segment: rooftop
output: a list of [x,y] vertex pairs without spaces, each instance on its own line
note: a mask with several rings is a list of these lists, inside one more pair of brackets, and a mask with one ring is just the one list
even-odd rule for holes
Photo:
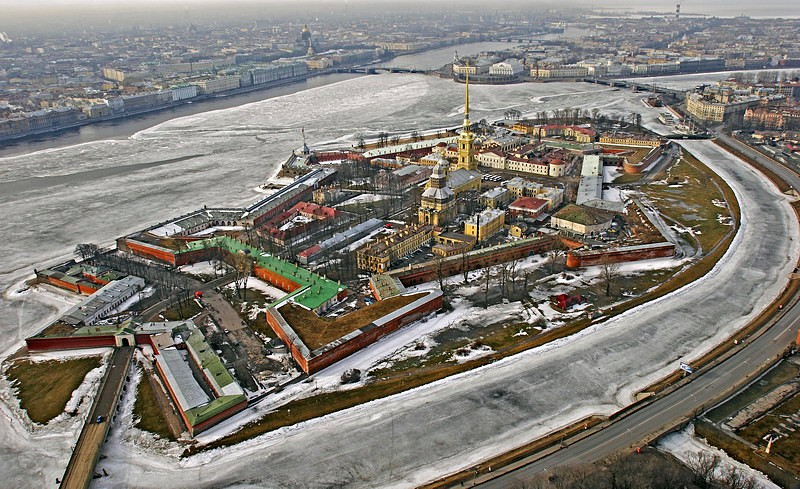
[[160,355],[156,355],[156,361],[161,368],[181,410],[185,412],[193,408],[209,403],[211,398],[196,380],[187,359],[188,354],[186,352],[172,348],[168,348],[160,351]]
[[206,341],[204,336],[199,330],[195,329],[192,332],[186,342],[187,346],[198,361],[198,365],[206,374],[207,379],[213,384],[214,389],[218,395],[235,395],[244,393],[235,381],[233,377],[223,364],[221,360]]
[[232,253],[246,253],[250,255],[257,266],[271,271],[297,284],[301,287],[288,296],[281,299],[282,302],[290,299],[313,311],[338,295],[345,287],[322,276],[258,250],[226,236],[222,236],[204,240],[189,242],[185,251],[194,251],[210,246],[219,246]]
[[280,307],[278,311],[307,347],[312,351],[322,347],[344,336],[368,325],[374,321],[394,311],[415,301],[419,298],[425,296],[428,292],[396,296],[373,304],[336,318],[323,318],[306,309],[294,304],[286,304]]
[[520,197],[510,204],[509,209],[530,210],[540,210],[547,207],[548,203],[546,200],[536,198],[532,197]]
[[485,225],[497,219],[505,216],[505,212],[500,209],[486,209],[478,213],[470,216],[466,222],[467,223],[473,225],[478,225],[478,221],[479,222]]
[[554,214],[553,217],[584,225],[594,225],[604,223],[610,221],[613,217],[613,213],[599,209],[575,204],[569,204]]
[[370,279],[370,283],[377,293],[380,300],[384,300],[398,295],[403,293],[407,290],[402,284],[398,278],[383,274],[375,274]]

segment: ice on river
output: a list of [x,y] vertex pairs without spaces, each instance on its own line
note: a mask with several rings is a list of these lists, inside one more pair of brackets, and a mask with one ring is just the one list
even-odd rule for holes
[[[798,251],[779,235],[771,240],[740,239],[727,265],[675,299],[664,299],[646,312],[631,313],[593,333],[545,351],[535,351],[423,388],[273,433],[224,452],[212,452],[181,461],[134,447],[115,437],[105,447],[110,478],[97,481],[97,487],[116,486],[161,487],[166,479],[175,487],[225,486],[246,481],[269,487],[309,486],[320,482],[344,487],[411,486],[431,476],[463,466],[589,413],[610,412],[626,402],[632,390],[672,368],[679,359],[691,357],[738,326],[781,289]],[[76,243],[93,242],[107,246],[117,237],[203,205],[230,206],[246,204],[260,197],[253,189],[274,173],[290,151],[301,145],[301,127],[310,143],[352,140],[355,133],[404,132],[459,124],[464,86],[433,77],[394,74],[363,77],[246,105],[172,120],[139,133],[130,139],[98,142],[0,159],[0,235],[5,237],[0,253],[0,288],[5,291],[0,306],[0,351],[8,352],[47,322],[63,305],[37,299],[38,293],[16,294],[18,283],[36,267],[69,257]],[[509,107],[527,113],[570,107],[622,115],[642,111],[644,123],[654,123],[659,111],[642,108],[640,94],[577,83],[476,86],[471,91],[473,120],[501,118]],[[43,487],[61,476],[78,428],[32,434],[5,404],[0,402],[0,474],[17,487]],[[714,154],[717,166],[743,180],[737,195],[767,195],[763,202],[744,201],[745,227],[752,226],[755,237],[776,229],[796,234],[796,223],[782,196],[764,185],[742,165]],[[639,359],[650,368],[644,371],[631,359]]]

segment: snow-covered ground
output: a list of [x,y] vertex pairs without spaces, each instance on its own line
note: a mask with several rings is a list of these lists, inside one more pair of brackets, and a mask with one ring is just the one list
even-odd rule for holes
[[391,196],[387,195],[378,194],[374,194],[364,193],[351,198],[341,203],[336,205],[336,207],[375,202],[391,198]]
[[[709,445],[706,440],[695,436],[694,426],[690,425],[687,429],[666,436],[658,442],[657,448],[670,453],[685,463],[690,462],[700,453],[715,455],[720,458],[720,469],[736,469],[756,480],[759,489],[779,489],[779,486],[774,483],[763,473],[733,459],[724,451]],[[716,475],[721,475],[719,468]]]
[[[695,357],[739,327],[782,289],[799,250],[787,237],[797,234],[797,226],[783,196],[740,162],[720,153],[707,141],[684,143],[734,184],[744,212],[742,232],[722,264],[696,285],[549,348],[531,351],[474,371],[410,392],[280,430],[235,447],[181,460],[145,449],[115,434],[105,448],[110,478],[98,480],[95,487],[161,487],[166,479],[175,487],[227,486],[238,482],[278,488],[324,483],[346,487],[409,486],[474,462],[593,412],[611,412],[629,401],[632,392],[676,367],[678,361]],[[0,191],[0,232],[6,238],[0,250],[0,287],[5,291],[0,306],[0,350],[7,355],[69,305],[58,299],[33,291],[19,293],[21,279],[32,275],[32,268],[70,257],[77,242],[112,243],[115,238],[200,206],[244,206],[261,197],[254,189],[273,173],[291,150],[300,145],[298,130],[303,126],[310,143],[335,139],[352,145],[355,133],[402,132],[458,124],[463,106],[463,87],[446,80],[417,75],[389,75],[358,78],[244,106],[171,120],[123,140],[110,140],[0,159],[0,175],[5,182],[27,181],[25,186],[6,185]],[[659,110],[643,108],[640,94],[579,83],[474,86],[471,107],[474,119],[498,119],[511,107],[525,114],[567,106],[625,116],[640,110],[645,125],[655,125]],[[14,487],[41,487],[61,476],[79,426],[31,432],[3,401],[0,407],[0,475]],[[142,171],[125,165],[165,161]],[[114,175],[98,178],[90,170],[114,169]],[[314,118],[296,117],[314,106]],[[170,164],[172,159],[191,155],[200,156]]]

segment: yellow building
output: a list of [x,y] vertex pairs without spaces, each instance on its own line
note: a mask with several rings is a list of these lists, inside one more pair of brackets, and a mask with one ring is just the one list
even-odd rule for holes
[[650,137],[643,135],[638,135],[614,133],[601,136],[599,139],[599,144],[638,147],[649,147],[654,148],[666,143],[665,139],[657,137]]
[[469,236],[475,237],[478,242],[483,241],[491,237],[503,228],[505,219],[505,212],[499,209],[487,209],[470,217],[465,223],[465,234]]
[[437,242],[432,248],[432,252],[440,256],[446,257],[455,255],[461,253],[469,252],[474,246],[476,241],[474,237],[458,233],[443,232],[435,235],[433,239]]
[[401,229],[392,235],[380,238],[367,243],[356,251],[357,265],[359,269],[377,273],[387,272],[391,267],[391,263],[404,256],[408,255],[425,244],[431,242],[433,227],[429,225],[411,225]]
[[519,238],[524,238],[528,231],[528,227],[526,223],[518,222],[511,225],[509,229],[509,233],[512,237]]
[[442,158],[434,167],[427,187],[422,195],[420,207],[418,211],[418,218],[419,224],[423,225],[444,226],[454,218],[455,214],[455,193],[448,185],[448,175],[449,163],[446,159]]
[[686,111],[698,118],[703,120],[717,122],[722,122],[732,117],[743,113],[747,108],[758,105],[758,98],[752,98],[746,99],[739,101],[732,101],[730,97],[706,98],[702,94],[687,92],[686,99]]

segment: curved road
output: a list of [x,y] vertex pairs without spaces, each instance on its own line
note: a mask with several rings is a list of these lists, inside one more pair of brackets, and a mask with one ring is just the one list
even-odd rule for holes
[[[728,359],[706,371],[699,372],[693,381],[603,429],[567,447],[525,465],[515,464],[518,468],[495,471],[493,478],[477,481],[482,488],[504,488],[516,482],[528,480],[539,473],[560,466],[595,462],[615,452],[627,449],[648,438],[651,434],[661,432],[667,427],[677,426],[701,410],[720,400],[720,395],[738,389],[746,379],[750,380],[761,372],[763,366],[773,364],[795,338],[800,327],[800,303],[794,302],[780,319],[759,329],[757,338],[744,346]],[[742,151],[781,176],[788,184],[800,189],[800,177],[792,171],[752,149],[726,136],[722,136],[721,140]]]
[[[486,488],[505,488],[519,481],[529,480],[539,473],[560,466],[591,463],[617,452],[629,449],[653,434],[678,425],[719,400],[721,395],[737,389],[745,379],[750,380],[760,374],[761,367],[773,364],[795,338],[800,324],[800,304],[795,302],[779,321],[759,331],[761,335],[728,359],[707,371],[698,373],[698,377],[693,381],[603,429],[552,454],[503,475],[479,484]],[[506,472],[497,469],[494,474]]]

